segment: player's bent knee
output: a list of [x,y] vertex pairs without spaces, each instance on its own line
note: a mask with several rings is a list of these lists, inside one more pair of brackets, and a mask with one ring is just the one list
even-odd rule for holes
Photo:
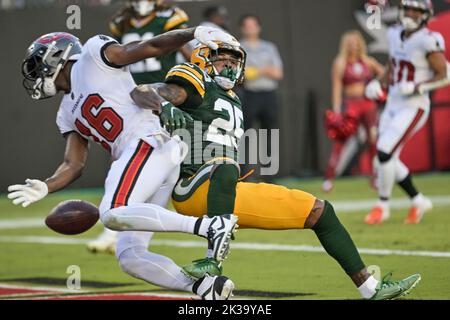
[[318,199],[316,199],[312,209],[305,222],[304,228],[307,229],[313,229],[320,217],[322,216],[325,205],[325,201]]
[[[310,229],[312,229],[317,232],[323,232],[331,229],[330,228],[330,227],[334,227],[335,224],[339,222],[338,218],[336,214],[333,206],[330,202],[321,200],[323,207],[321,208],[321,212],[320,217],[316,220],[314,226]],[[331,220],[334,223],[330,223]]]
[[108,228],[109,229],[117,231],[122,231],[123,229],[123,225],[121,222],[120,216],[118,212],[120,208],[113,208],[108,210],[101,214],[100,219],[104,226]]
[[380,163],[384,163],[390,160],[392,156],[392,155],[389,154],[379,150],[377,152],[378,159]]

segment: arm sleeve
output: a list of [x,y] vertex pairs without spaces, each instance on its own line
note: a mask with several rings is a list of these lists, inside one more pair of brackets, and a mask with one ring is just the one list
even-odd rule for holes
[[187,105],[191,107],[195,106],[199,106],[203,101],[205,94],[205,89],[204,76],[203,72],[200,68],[195,65],[188,63],[183,63],[172,68],[167,74],[165,81],[165,83],[172,83],[178,85],[182,87],[187,91],[188,97],[186,101],[183,105]]
[[444,52],[445,50],[445,43],[444,39],[441,34],[436,32],[431,32],[425,39],[424,44],[424,48],[426,52],[427,55],[434,52]]

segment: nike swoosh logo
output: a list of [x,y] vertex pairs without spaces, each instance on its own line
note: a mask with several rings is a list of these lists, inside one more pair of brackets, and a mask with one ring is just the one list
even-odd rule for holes
[[180,180],[175,187],[174,192],[178,195],[183,196],[188,194],[196,184],[197,181],[202,178],[205,174],[209,174],[213,167],[212,165],[207,167],[206,167],[199,172],[190,182],[186,187],[182,186],[182,182],[186,180]]

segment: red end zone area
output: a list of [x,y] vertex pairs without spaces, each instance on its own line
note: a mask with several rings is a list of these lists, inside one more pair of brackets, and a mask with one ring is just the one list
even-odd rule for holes
[[39,300],[193,300],[193,296],[178,294],[141,293],[92,293],[86,292],[80,293],[72,291],[58,289],[44,288],[33,288],[17,286],[4,285],[0,284],[0,299],[16,299]]
[[64,296],[58,295],[60,296],[55,296],[36,298],[31,298],[34,300],[38,299],[39,300],[191,300],[193,299],[187,296],[186,297],[178,296],[162,295],[154,294],[144,294],[122,293],[116,293],[114,294],[102,294],[76,295]]

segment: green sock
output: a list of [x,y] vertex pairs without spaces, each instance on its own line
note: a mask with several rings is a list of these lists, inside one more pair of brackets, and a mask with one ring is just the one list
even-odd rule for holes
[[236,186],[239,176],[239,172],[235,165],[231,164],[219,164],[214,170],[210,182],[207,199],[207,216],[212,217],[218,215],[228,214],[233,213],[236,194]]
[[334,258],[338,262],[348,275],[353,275],[359,272],[365,268],[364,264],[353,241],[347,231],[337,218],[333,206],[326,200],[324,210],[320,218],[312,229],[313,229],[322,245],[328,254]]

